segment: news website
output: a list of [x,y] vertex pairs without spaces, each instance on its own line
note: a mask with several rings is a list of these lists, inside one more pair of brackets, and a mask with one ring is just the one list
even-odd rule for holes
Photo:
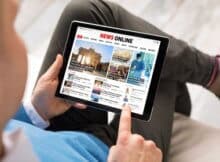
[[147,98],[157,56],[160,44],[160,41],[121,34],[98,30],[82,27],[78,27],[77,30],[76,35],[68,62],[67,69],[65,73],[60,93],[74,97],[98,103],[116,108],[121,109],[123,105],[128,104],[131,108],[132,112],[143,115],[146,99]]

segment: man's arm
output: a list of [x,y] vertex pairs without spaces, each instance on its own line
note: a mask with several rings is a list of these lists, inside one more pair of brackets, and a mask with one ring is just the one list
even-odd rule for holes
[[18,111],[13,118],[13,119],[25,122],[31,124],[33,124],[30,118],[27,114],[24,108],[24,106],[25,105],[21,104],[18,110]]
[[[39,80],[34,91],[32,96],[31,101],[25,103],[20,106],[19,110],[15,116],[14,115],[14,119],[29,123],[41,128],[47,128],[49,125],[49,120],[54,117],[59,115],[67,111],[72,105],[56,97],[55,98],[55,93],[58,83],[58,75],[61,68],[62,67],[63,59],[61,55],[58,55],[56,59],[49,69],[47,71]],[[73,106],[80,109],[84,109],[87,107],[86,106],[79,103],[75,103]]]
[[25,122],[36,126],[43,129],[47,128],[50,124],[49,121],[44,120],[36,110],[34,106],[33,106],[31,102],[25,102],[27,103],[22,103],[19,108],[18,111],[13,118],[13,119]]

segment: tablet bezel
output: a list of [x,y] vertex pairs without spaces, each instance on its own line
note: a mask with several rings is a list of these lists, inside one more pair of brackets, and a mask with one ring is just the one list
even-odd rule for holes
[[77,27],[82,27],[111,32],[122,34],[139,37],[149,39],[157,40],[161,42],[158,53],[157,59],[155,65],[151,82],[147,97],[145,104],[144,111],[143,115],[132,113],[132,117],[147,121],[151,120],[150,119],[153,107],[154,100],[156,93],[157,87],[159,83],[160,75],[165,57],[169,41],[169,39],[168,38],[150,34],[139,32],[123,29],[112,27],[105,26],[101,25],[78,21],[73,21],[71,24],[69,31],[68,38],[66,42],[65,47],[63,54],[63,65],[59,74],[59,83],[56,92],[56,96],[65,100],[75,102],[80,102],[87,105],[94,108],[106,111],[111,111],[116,113],[120,113],[121,111],[120,109],[111,107],[112,106],[108,106],[98,103],[97,103],[74,97],[63,94],[60,93],[60,91],[68,63],[69,57],[70,56],[74,40],[76,35]]

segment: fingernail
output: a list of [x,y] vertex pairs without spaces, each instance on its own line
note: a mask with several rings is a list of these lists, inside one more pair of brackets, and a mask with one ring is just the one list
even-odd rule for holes
[[85,109],[86,107],[86,105],[80,103],[76,103],[75,106],[77,107],[81,107],[79,108]]

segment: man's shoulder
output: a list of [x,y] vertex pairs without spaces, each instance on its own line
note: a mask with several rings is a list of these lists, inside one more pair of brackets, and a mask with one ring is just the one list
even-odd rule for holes
[[38,128],[30,124],[19,120],[13,119],[9,120],[9,121],[6,126],[4,130],[5,131],[12,131],[19,128],[24,129],[38,129]]
[[[7,131],[3,133],[3,139],[4,147],[6,151],[6,153],[2,160],[2,162],[11,162],[22,161],[26,161],[39,162],[39,161],[34,151],[31,143],[28,138],[25,134],[23,130],[19,128],[12,130],[9,132],[7,132]],[[16,122],[17,121],[11,121],[12,124]]]

